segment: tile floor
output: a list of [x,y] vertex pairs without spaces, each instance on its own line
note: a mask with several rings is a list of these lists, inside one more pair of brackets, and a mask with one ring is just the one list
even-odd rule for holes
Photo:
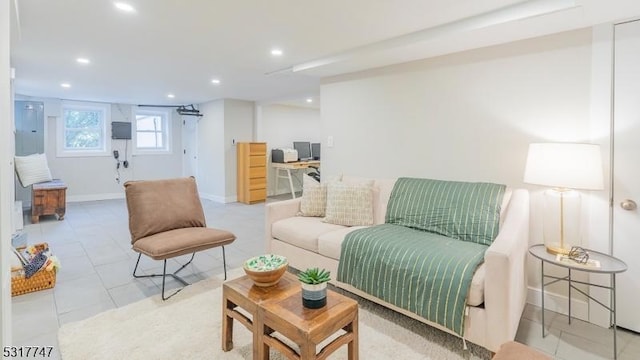
[[[30,224],[29,214],[25,214],[25,229],[29,243],[47,242],[61,261],[62,267],[58,274],[56,288],[15,297],[12,305],[14,345],[51,345],[55,347],[52,358],[60,359],[57,347],[57,329],[63,324],[87,318],[106,310],[123,306],[150,296],[159,296],[161,279],[134,279],[131,275],[137,256],[130,248],[127,212],[124,199],[91,202],[69,203],[64,221],[57,221],[53,216],[41,218],[40,224]],[[551,312],[546,313],[549,334],[542,339],[540,323],[540,308],[528,304],[522,318],[516,339],[560,359],[612,359],[612,331],[578,320],[568,327],[566,316]],[[237,235],[237,240],[226,248],[227,268],[237,268],[247,258],[264,252],[264,205],[224,204],[203,200],[203,205],[209,226],[228,229]],[[220,249],[213,249],[196,255],[193,263],[181,273],[191,283],[222,272],[222,254]],[[640,359],[640,335],[620,330],[618,339],[619,359]],[[161,263],[142,257],[141,268],[146,273],[161,271]],[[168,279],[168,289],[180,286],[177,282]],[[178,262],[170,259],[169,267],[178,268]]]

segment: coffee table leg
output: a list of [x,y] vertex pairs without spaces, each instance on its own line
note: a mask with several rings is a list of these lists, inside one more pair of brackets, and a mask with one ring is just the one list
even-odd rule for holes
[[259,308],[253,318],[253,359],[262,360],[269,360],[269,347],[263,341],[263,337],[267,336],[265,326],[263,320],[263,316]]
[[348,330],[353,334],[353,339],[348,345],[348,360],[359,360],[359,338],[358,333],[359,335],[358,328],[358,313],[356,309],[355,317],[352,323],[348,326]]
[[304,343],[304,344],[300,346],[300,359],[302,360],[306,360],[315,359],[316,357],[316,344],[311,341],[311,339],[307,339]]
[[222,315],[223,319],[222,328],[222,350],[226,352],[233,349],[233,318],[227,315],[227,312],[235,308],[237,306],[230,301],[223,295],[223,304]]

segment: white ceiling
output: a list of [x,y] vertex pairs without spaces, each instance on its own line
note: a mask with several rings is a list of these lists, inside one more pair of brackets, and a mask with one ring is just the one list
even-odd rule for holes
[[[15,88],[17,94],[41,97],[137,104],[195,104],[222,98],[253,100],[268,103],[287,100],[289,104],[303,103],[307,97],[318,97],[320,78],[558,32],[627,19],[640,15],[640,1],[636,0],[458,0],[269,0],[125,0],[138,10],[129,15],[116,9],[110,0],[15,0],[12,26],[11,62],[16,71]],[[490,25],[472,26],[473,21],[491,12],[526,3],[546,4],[575,2],[576,7],[545,15]],[[327,60],[323,66],[315,66],[303,71],[291,71],[316,60]],[[270,55],[270,50],[275,47],[282,49],[285,55],[277,58]],[[81,65],[74,60],[79,57],[91,58],[91,65]],[[71,83],[71,89],[59,87],[62,82]],[[210,82],[214,77],[222,81],[218,86]],[[166,98],[169,93],[176,94],[174,99]]]

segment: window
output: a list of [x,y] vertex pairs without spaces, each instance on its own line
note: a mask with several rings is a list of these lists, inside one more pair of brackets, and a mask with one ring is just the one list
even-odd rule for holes
[[134,108],[135,126],[134,146],[136,154],[163,153],[170,153],[170,114],[168,110],[162,109],[147,109]]
[[107,128],[107,124],[110,119],[110,105],[91,103],[63,102],[61,118],[58,122],[58,127],[57,156],[108,156],[110,151],[110,141],[108,141]]

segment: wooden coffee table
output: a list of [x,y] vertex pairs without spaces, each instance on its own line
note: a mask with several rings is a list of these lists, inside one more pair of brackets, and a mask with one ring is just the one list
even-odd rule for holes
[[[253,350],[254,358],[258,357],[258,345],[262,343],[260,337],[263,332],[257,331],[259,323],[259,316],[257,316],[259,305],[265,302],[274,301],[287,296],[292,293],[300,293],[301,286],[297,278],[292,274],[287,272],[276,285],[269,287],[259,287],[255,286],[252,280],[245,275],[239,278],[233,280],[227,281],[223,284],[222,319],[222,347],[223,351],[230,351],[233,347],[233,320],[236,319],[246,327],[253,333]],[[240,312],[238,308],[242,309],[246,313]],[[250,314],[251,318],[244,314]]]
[[[343,345],[348,344],[348,360],[358,360],[358,305],[356,301],[328,289],[327,294],[327,305],[318,309],[308,309],[303,307],[300,290],[277,300],[265,302],[259,305],[257,327],[261,329],[262,336],[257,339],[263,343],[259,348],[258,359],[269,360],[269,348],[273,347],[289,359],[303,360],[324,359]],[[270,335],[275,331],[297,344],[300,349],[299,354],[292,348],[276,337]],[[320,352],[316,353],[316,346],[342,329],[345,332],[323,347]]]

